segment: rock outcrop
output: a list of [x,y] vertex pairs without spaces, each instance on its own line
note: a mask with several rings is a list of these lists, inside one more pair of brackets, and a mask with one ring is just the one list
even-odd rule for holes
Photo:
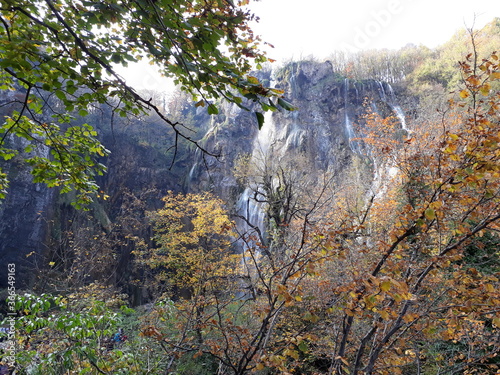
[[[341,179],[352,172],[353,165],[358,169],[355,173],[369,180],[373,177],[372,163],[363,155],[358,132],[368,107],[382,116],[394,115],[400,118],[402,132],[405,127],[404,116],[392,87],[385,83],[372,80],[354,81],[334,73],[331,64],[305,61],[290,63],[272,74],[268,72],[260,73],[259,79],[285,91],[287,100],[297,107],[296,111],[266,112],[264,127],[259,131],[255,113],[241,109],[234,105],[221,104],[218,116],[208,116],[205,109],[183,104],[183,115],[191,121],[195,128],[203,130],[198,143],[218,157],[205,154],[181,144],[172,166],[173,152],[171,148],[172,133],[152,118],[146,118],[129,127],[116,125],[111,129],[109,121],[96,118],[86,119],[91,124],[97,124],[104,144],[112,152],[110,157],[103,161],[109,168],[108,173],[97,181],[109,199],[99,201],[91,210],[96,228],[108,233],[124,210],[124,197],[131,194],[140,197],[143,190],[151,191],[143,208],[151,210],[159,208],[162,203],[160,199],[169,190],[183,192],[212,191],[226,200],[229,208],[238,206],[245,196],[245,187],[238,182],[234,174],[235,160],[242,155],[265,154],[277,161],[300,157],[304,159],[306,175],[330,173]],[[30,285],[29,273],[24,271],[35,265],[39,256],[56,251],[51,247],[55,243],[64,243],[64,233],[73,229],[68,223],[77,215],[66,199],[61,199],[58,194],[42,185],[31,183],[31,177],[20,158],[18,163],[11,163],[8,172],[12,182],[7,199],[0,205],[0,259],[3,265],[14,261],[23,273],[18,279]],[[132,244],[114,249],[122,259],[117,262],[124,268],[131,258]]]

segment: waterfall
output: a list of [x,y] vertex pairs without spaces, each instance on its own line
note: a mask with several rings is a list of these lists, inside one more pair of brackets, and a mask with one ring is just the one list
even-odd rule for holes
[[[238,232],[248,234],[251,236],[256,234],[256,227],[260,233],[261,241],[265,238],[266,226],[266,216],[265,203],[256,201],[256,199],[265,197],[258,183],[253,183],[245,189],[238,199],[236,205],[236,210],[239,216],[246,218],[246,220],[239,220],[238,225]],[[256,164],[256,170],[264,171],[270,153],[273,149],[273,141],[277,138],[276,130],[273,119],[273,111],[266,111],[264,115],[264,123],[254,139],[252,147],[251,163]],[[274,82],[270,82],[272,87]],[[241,247],[245,248],[245,244]]]
[[187,173],[186,183],[188,187],[192,186],[194,181],[199,177],[200,169],[201,168],[203,164],[201,160],[203,156],[201,151],[198,147],[194,152],[194,156],[193,158],[194,162],[190,169],[188,175]]
[[252,158],[254,159],[260,156],[265,156],[268,152],[271,145],[271,141],[274,137],[274,124],[272,120],[273,111],[266,111],[264,114],[264,124],[258,132],[256,137],[253,143],[253,147]]
[[349,145],[352,151],[356,153],[361,154],[359,143],[355,140],[356,136],[353,128],[353,124],[351,119],[349,115],[350,108],[349,101],[349,79],[345,77],[344,84],[344,108],[345,116],[344,121],[345,129],[347,134]]
[[285,146],[283,151],[287,151],[292,149],[296,149],[300,147],[304,141],[305,137],[305,131],[301,129],[298,129],[298,127],[294,127],[291,131],[289,135],[287,136]]
[[[374,174],[370,190],[376,193],[376,198],[386,194],[391,185],[394,178],[398,175],[399,171],[398,167],[390,160],[380,163],[380,159],[372,158]],[[392,112],[398,119],[403,130],[409,131],[407,127],[404,113],[402,109],[399,105],[391,85],[385,82],[375,81],[377,89],[380,99],[386,103]]]
[[379,96],[384,102],[388,103],[387,97],[385,91],[383,82],[376,80],[378,81],[375,81],[378,93],[379,93]]
[[398,104],[392,87],[389,83],[385,84],[387,85],[389,93],[389,99],[388,103],[396,114],[401,123],[402,129],[409,131],[406,124],[405,117],[404,113],[402,109]]
[[[236,204],[236,212],[247,220],[241,220],[238,224],[238,232],[247,234],[252,236],[256,234],[256,227],[263,239],[265,232],[265,203],[257,201],[255,198],[261,196],[260,188],[258,184],[252,184],[251,186],[247,186],[239,198]],[[251,158],[251,163],[258,163],[258,170],[263,169],[266,160],[266,156],[271,144],[272,134],[270,121],[271,117],[266,113],[265,124],[258,134],[254,141],[253,148],[253,152]],[[244,243],[242,247],[246,248]]]
[[[241,220],[238,224],[238,232],[248,234],[246,235],[262,237],[258,239],[262,241],[265,237],[265,221],[266,217],[264,203],[255,200],[255,189],[252,187],[247,187],[241,195],[236,204],[237,211],[240,216],[243,216],[246,220]],[[247,244],[242,244],[244,249]],[[257,228],[259,233],[255,233],[257,232],[255,228]],[[250,242],[254,244],[255,240]]]

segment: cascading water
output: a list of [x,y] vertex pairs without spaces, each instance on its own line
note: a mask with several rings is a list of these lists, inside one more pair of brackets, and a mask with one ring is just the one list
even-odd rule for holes
[[[197,169],[199,165],[197,161],[195,162],[194,162],[189,172],[188,177],[188,185],[193,181],[195,180],[196,172],[197,174]],[[198,147],[195,151],[195,155],[194,160],[199,160],[201,155],[201,151]]]
[[[380,196],[385,194],[389,187],[393,178],[398,174],[398,168],[394,166],[393,161],[387,161],[380,164],[378,160],[373,159],[373,163],[374,175],[371,187],[372,193],[376,191],[376,196]],[[381,100],[383,100],[389,107],[392,112],[398,119],[403,130],[409,132],[406,123],[405,115],[396,98],[392,87],[389,83],[376,81]]]
[[374,80],[370,80],[362,82],[352,82],[346,77],[343,84],[344,106],[344,126],[346,135],[348,138],[350,150],[360,155],[363,152],[361,144],[358,140],[362,135],[361,130],[356,131],[353,125],[359,117],[363,115],[363,105],[368,104],[372,111],[382,116],[387,116],[388,110],[396,116],[401,124],[402,129],[408,131],[404,113],[398,103],[391,85],[385,82]]
[[[357,140],[363,136],[363,115],[366,114],[366,105],[375,113],[383,117],[390,115],[395,116],[399,121],[403,130],[408,131],[404,113],[396,98],[394,91],[391,85],[385,82],[375,80],[371,80],[354,82],[346,78],[343,83],[344,109],[344,124],[345,132],[348,138],[350,148],[354,153],[367,155],[371,158],[373,171],[371,189],[372,193],[383,194],[387,189],[391,181],[397,173],[396,168],[392,164],[383,162],[374,157],[369,146]],[[354,125],[359,120],[360,129],[355,130]]]
[[351,150],[356,153],[360,154],[361,152],[359,143],[355,140],[356,136],[355,131],[354,133],[352,118],[351,120],[350,115],[351,108],[349,98],[349,79],[345,77],[344,84],[344,103],[345,121],[344,119],[345,128]]
[[[264,196],[258,183],[254,183],[246,187],[244,191],[239,198],[236,204],[236,208],[238,215],[246,219],[238,221],[238,232],[247,235],[260,237],[258,242],[263,242],[265,237],[266,225],[265,220],[266,216],[265,209],[265,203],[260,201]],[[275,137],[275,129],[271,111],[267,111],[264,115],[264,124],[258,133],[253,143],[251,159],[251,163],[255,163],[258,170],[263,170],[265,167],[266,159],[272,147],[272,141]],[[248,246],[248,243],[244,243],[242,247]]]
[[392,111],[400,121],[402,129],[408,131],[406,126],[406,122],[404,113],[402,109],[397,102],[392,86],[388,83],[379,81],[376,81],[380,97],[391,109]]
[[[255,188],[247,187],[241,195],[237,203],[237,211],[240,216],[246,219],[238,221],[238,232],[247,236],[253,237],[260,242],[264,242],[265,236],[265,210],[264,203],[256,201],[256,195]],[[244,249],[248,244],[248,240],[244,243],[242,243]],[[252,245],[256,240],[251,240]],[[257,196],[259,196],[258,192]]]
[[[236,203],[236,210],[238,218],[236,221],[236,230],[240,237],[237,242],[242,252],[241,263],[242,267],[247,270],[248,275],[254,275],[256,271],[254,263],[257,257],[261,255],[260,250],[266,241],[266,203],[261,201],[265,196],[261,189],[260,183],[250,183],[239,197]],[[264,125],[257,134],[253,142],[252,148],[251,163],[256,163],[257,170],[264,168],[269,151],[272,147],[272,141],[275,137],[275,131],[274,124],[272,120],[272,112],[268,111],[264,115]],[[252,298],[255,293],[251,284],[241,280],[240,290],[236,294],[236,298],[241,299],[245,299]],[[247,254],[246,250],[255,250],[252,256]]]
[[274,124],[272,120],[272,111],[267,111],[264,115],[264,123],[263,127],[259,130],[253,144],[253,150],[252,157],[254,158],[260,155],[265,156],[268,152],[271,145],[271,140],[275,137],[275,133]]
[[[224,107],[217,121],[225,121],[219,124],[221,132],[209,131],[205,137],[211,146],[219,146],[229,157],[222,161],[232,169],[238,154],[250,154],[252,168],[261,169],[260,176],[253,176],[253,186],[239,187],[233,173],[219,168],[207,178],[201,154],[195,156],[195,162],[187,172],[188,187],[192,185],[194,190],[200,190],[210,186],[219,194],[232,197],[232,202],[238,215],[246,220],[238,220],[239,232],[248,234],[259,232],[264,240],[267,222],[266,213],[265,192],[258,182],[263,183],[265,166],[277,165],[282,160],[288,160],[294,155],[303,154],[310,164],[322,170],[335,170],[341,173],[342,169],[348,168],[353,154],[363,157],[370,156],[370,148],[362,143],[364,116],[369,109],[383,117],[391,115],[398,118],[402,128],[406,129],[404,114],[398,103],[393,89],[389,84],[374,80],[358,80],[343,78],[339,81],[338,76],[331,73],[331,66],[309,62],[291,63],[288,68],[276,73],[276,82],[271,82],[270,86],[283,88],[290,99],[300,109],[297,111],[265,112],[263,128],[256,132],[254,128],[241,125],[241,121],[250,119],[233,107]],[[384,173],[380,171],[373,171],[373,178],[380,182]],[[379,161],[373,161],[377,169],[384,168]],[[239,190],[239,195],[232,194]]]
[[402,129],[406,131],[409,131],[407,127],[404,113],[402,109],[397,103],[397,101],[395,97],[394,91],[391,85],[387,83],[386,85],[387,85],[389,93],[389,101],[388,103],[396,114],[401,123]]

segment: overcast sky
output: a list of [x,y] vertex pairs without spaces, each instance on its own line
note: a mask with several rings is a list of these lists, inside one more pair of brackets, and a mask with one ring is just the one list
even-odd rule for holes
[[458,29],[475,25],[478,29],[496,17],[500,17],[500,0],[323,0],[262,0],[257,2],[252,2],[250,7],[253,12],[260,17],[260,22],[253,26],[255,32],[265,40],[275,46],[274,50],[269,51],[269,57],[278,59],[297,58],[313,55],[320,58],[328,56],[334,50],[356,51],[366,49],[378,49],[382,48],[397,49],[409,43],[434,47],[447,41]]
[[[256,34],[261,35],[262,39],[274,45],[274,49],[268,51],[268,57],[281,61],[304,58],[312,55],[320,59],[327,57],[335,50],[345,50],[353,52],[366,49],[397,49],[409,43],[431,47],[435,47],[447,41],[460,28],[474,26],[479,29],[495,17],[500,17],[500,0],[316,0],[261,0],[251,2],[250,9],[260,17],[260,22],[252,25]],[[128,82],[138,89],[149,89],[157,91],[170,91],[172,86],[156,74],[154,67],[144,64],[140,64],[123,72]]]

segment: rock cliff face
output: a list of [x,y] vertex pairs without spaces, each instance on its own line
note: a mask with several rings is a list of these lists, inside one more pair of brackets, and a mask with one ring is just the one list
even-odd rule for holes
[[193,191],[211,189],[234,204],[240,200],[244,190],[244,186],[239,186],[233,174],[234,162],[238,155],[264,153],[275,160],[295,158],[299,154],[307,160],[308,172],[315,174],[328,171],[340,178],[350,172],[354,164],[359,168],[364,169],[361,174],[370,179],[373,172],[370,161],[362,155],[365,151],[359,139],[367,111],[375,112],[384,117],[393,116],[399,119],[401,132],[406,131],[406,121],[394,90],[389,84],[373,80],[354,81],[333,73],[331,63],[297,62],[288,65],[266,78],[271,81],[271,85],[284,90],[289,101],[299,109],[291,112],[285,111],[266,114],[264,127],[259,131],[252,113],[225,107],[220,115],[213,119],[210,129],[205,136],[206,142],[213,149],[220,151],[222,155],[218,164],[213,158],[197,154],[188,179],[188,188]]
[[[109,196],[106,200],[100,199],[90,206],[88,211],[78,211],[70,204],[73,194],[59,195],[57,189],[49,189],[43,184],[33,184],[29,169],[23,161],[22,154],[2,165],[10,180],[10,186],[5,200],[0,202],[0,260],[2,264],[16,263],[16,286],[20,288],[34,285],[37,281],[37,271],[42,271],[49,261],[62,262],[63,258],[74,258],[74,254],[62,254],[73,251],[67,249],[77,236],[81,237],[86,236],[89,241],[86,245],[91,246],[90,240],[95,236],[105,232],[109,238],[111,230],[122,231],[114,227],[118,217],[123,214],[124,206],[131,203],[124,202],[132,196],[143,197],[148,200],[144,204],[144,209],[153,210],[161,206],[161,199],[169,190],[180,191],[183,187],[187,152],[183,153],[171,169],[172,156],[164,151],[169,146],[161,142],[162,137],[169,138],[167,129],[152,117],[136,121],[135,128],[118,125],[116,130],[110,128],[109,118],[90,118],[86,120],[99,129],[103,144],[111,151],[111,155],[102,162],[108,166],[108,173],[98,179],[98,183],[103,191]],[[117,263],[125,270],[122,259],[130,259],[130,246],[124,246],[120,234],[114,234],[113,252],[117,254]],[[0,288],[6,287],[6,272],[2,272],[0,279]],[[22,149],[22,145],[8,145],[13,148]],[[44,154],[48,150],[35,150]],[[122,236],[135,234],[130,231]]]
[[7,264],[16,263],[16,284],[19,288],[32,282],[28,269],[39,261],[38,256],[47,237],[47,223],[51,216],[51,203],[54,197],[53,193],[44,184],[33,184],[31,175],[21,159],[16,157],[13,162],[4,169],[7,173],[11,182],[7,192],[6,199],[0,203],[0,264],[5,267],[0,277],[0,288],[7,287]]
[[[109,166],[109,172],[98,181],[109,198],[91,208],[95,227],[108,233],[123,213],[126,196],[148,197],[143,209],[155,209],[161,206],[161,198],[168,190],[190,192],[210,190],[227,200],[229,207],[235,207],[245,201],[248,207],[249,201],[244,188],[234,176],[235,160],[241,155],[264,154],[276,161],[302,157],[306,166],[305,174],[333,173],[339,179],[351,173],[354,165],[357,169],[356,173],[369,181],[373,176],[372,166],[363,153],[356,124],[363,125],[363,116],[369,108],[384,117],[391,115],[399,117],[403,132],[405,127],[404,116],[392,87],[385,83],[371,80],[356,81],[334,74],[330,62],[293,62],[273,73],[260,73],[259,79],[285,91],[286,97],[299,110],[287,112],[266,113],[264,127],[259,131],[254,113],[242,110],[235,105],[222,104],[219,116],[207,116],[204,109],[185,105],[185,112],[197,129],[206,129],[200,141],[204,148],[220,156],[216,158],[185,147],[179,150],[175,165],[171,166],[172,154],[166,141],[169,137],[168,130],[155,123],[154,119],[144,119],[130,127],[110,129],[108,125],[100,125],[103,143],[112,151],[111,157],[103,162]],[[0,206],[0,259],[2,263],[17,262],[20,269],[28,269],[37,257],[26,257],[27,253],[44,254],[54,250],[54,241],[64,245],[64,232],[74,231],[74,223],[83,221],[74,219],[79,214],[54,192],[41,185],[32,185],[29,173],[20,162],[11,166],[9,173],[12,182],[8,197]],[[124,268],[130,259],[131,244],[124,246],[121,239],[114,250],[121,258],[117,264]],[[32,283],[27,273],[17,278],[28,284]],[[88,119],[89,123],[100,123],[101,119]],[[259,215],[258,207],[252,207],[254,214]]]

